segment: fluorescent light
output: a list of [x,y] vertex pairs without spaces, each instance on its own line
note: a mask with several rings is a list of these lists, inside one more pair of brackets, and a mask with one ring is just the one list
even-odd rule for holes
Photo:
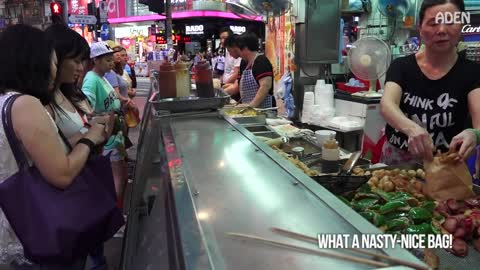
[[[229,12],[213,11],[190,11],[188,12],[175,12],[171,15],[173,19],[179,19],[193,17],[216,17],[234,19],[244,19],[239,17],[233,13]],[[108,19],[109,23],[115,24],[146,21],[150,21],[163,20],[167,18],[162,15],[155,14],[151,15],[135,16],[130,17],[114,18]],[[257,21],[262,21],[261,15],[257,17],[251,19]]]

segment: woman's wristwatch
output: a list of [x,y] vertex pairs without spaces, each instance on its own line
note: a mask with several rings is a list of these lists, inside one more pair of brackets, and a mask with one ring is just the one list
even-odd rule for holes
[[77,145],[79,144],[83,144],[89,147],[90,152],[93,152],[95,147],[95,143],[91,140],[86,138],[84,138],[80,139],[77,143]]

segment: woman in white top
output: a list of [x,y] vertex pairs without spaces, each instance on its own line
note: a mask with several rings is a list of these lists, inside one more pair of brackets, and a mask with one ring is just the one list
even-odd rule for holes
[[89,46],[85,39],[76,32],[61,24],[54,24],[48,28],[45,32],[54,42],[54,47],[58,61],[58,69],[55,84],[55,88],[53,100],[47,109],[53,117],[57,125],[73,146],[79,139],[83,138],[88,129],[92,123],[98,123],[106,125],[108,131],[113,125],[113,116],[104,116],[96,117],[92,120],[88,120],[88,115],[81,108],[89,103],[81,104],[82,100],[78,97],[83,93],[77,87],[78,78],[84,73],[84,67],[83,63],[89,59],[90,51]]
[[[89,107],[88,102],[79,88],[77,87],[78,79],[84,72],[84,62],[89,59],[90,53],[90,49],[86,40],[73,30],[61,24],[54,24],[48,28],[45,32],[54,42],[54,47],[58,61],[58,68],[55,85],[54,97],[50,105],[45,108],[52,114],[57,125],[72,145],[76,144],[79,139],[83,138],[85,134],[93,123],[98,123],[105,124],[107,128],[107,136],[111,136],[111,128],[113,128],[114,115],[100,116],[89,120],[85,111],[84,105]],[[99,247],[91,251],[90,256],[92,263],[91,269],[102,269],[106,267],[106,261],[103,252],[103,246],[99,244]],[[92,108],[87,108],[86,111],[92,112]]]
[[[60,138],[55,124],[44,106],[50,102],[57,69],[57,59],[52,43],[41,30],[25,25],[15,25],[7,28],[0,37],[0,47],[2,51],[0,57],[0,108],[4,105],[6,100],[15,92],[23,94],[13,104],[11,114],[13,125],[13,129],[31,163],[36,166],[46,181],[61,189],[67,188],[83,168],[91,151],[90,146],[84,143],[76,144],[69,154]],[[23,248],[2,211],[0,209],[0,264],[10,264],[15,269],[82,269],[86,258],[80,258],[68,265],[32,265],[24,258]],[[0,184],[18,171],[17,164],[5,134],[3,123],[0,127]],[[95,123],[83,137],[96,145],[105,142],[105,126]]]

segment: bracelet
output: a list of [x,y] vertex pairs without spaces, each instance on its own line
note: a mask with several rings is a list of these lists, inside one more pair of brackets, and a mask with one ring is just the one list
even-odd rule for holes
[[475,129],[473,128],[469,128],[468,130],[474,133],[476,137],[476,143],[477,145],[480,144],[480,130]]
[[83,144],[89,147],[90,152],[93,152],[95,145],[95,144],[92,140],[85,138],[80,139],[77,143],[77,145],[79,144]]

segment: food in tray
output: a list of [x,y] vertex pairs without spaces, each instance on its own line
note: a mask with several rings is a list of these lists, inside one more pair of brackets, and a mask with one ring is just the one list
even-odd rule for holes
[[319,175],[319,172],[315,170],[310,169],[309,167],[302,162],[296,158],[294,158],[290,157],[287,153],[284,152],[275,145],[271,145],[271,147],[275,150],[282,156],[288,160],[292,163],[299,168],[304,171],[304,173],[308,175],[309,176],[315,176]]
[[[439,229],[435,224],[434,211],[436,204],[434,201],[426,200],[425,197],[417,198],[405,191],[387,192],[377,187],[372,187],[369,185],[362,185],[356,192],[350,202],[344,197],[338,196],[340,200],[350,206],[361,215],[370,222],[386,233],[397,234],[434,234],[441,233]],[[439,259],[437,255],[432,252],[428,252],[424,250],[423,259],[432,269],[438,269]],[[382,172],[378,172],[374,174],[380,177]]]
[[468,255],[469,248],[467,243],[471,242],[476,250],[480,252],[480,195],[466,200],[458,200],[450,199],[445,201],[439,202],[434,211],[435,219],[434,225],[444,234],[452,234],[454,238],[452,249],[448,251],[457,256],[464,257]]
[[[440,232],[432,223],[433,211],[435,207],[435,202],[423,199],[419,199],[408,193],[402,191],[392,192],[388,192],[376,187],[372,188],[368,185],[363,185],[357,192],[348,204],[355,210],[373,224],[383,231],[389,233],[431,234]],[[348,202],[344,197],[341,201]]]
[[382,190],[387,192],[402,191],[407,192],[411,194],[415,197],[421,199],[425,197],[422,191],[423,187],[423,183],[417,179],[422,179],[425,177],[425,173],[422,169],[412,170],[404,170],[396,169],[390,170],[382,169],[370,171],[357,167],[352,170],[352,174],[359,176],[366,176],[370,177],[367,183],[371,188],[378,188]]
[[234,117],[235,116],[256,116],[258,115],[257,111],[253,108],[235,108],[231,109],[227,109],[224,111],[226,115]]

